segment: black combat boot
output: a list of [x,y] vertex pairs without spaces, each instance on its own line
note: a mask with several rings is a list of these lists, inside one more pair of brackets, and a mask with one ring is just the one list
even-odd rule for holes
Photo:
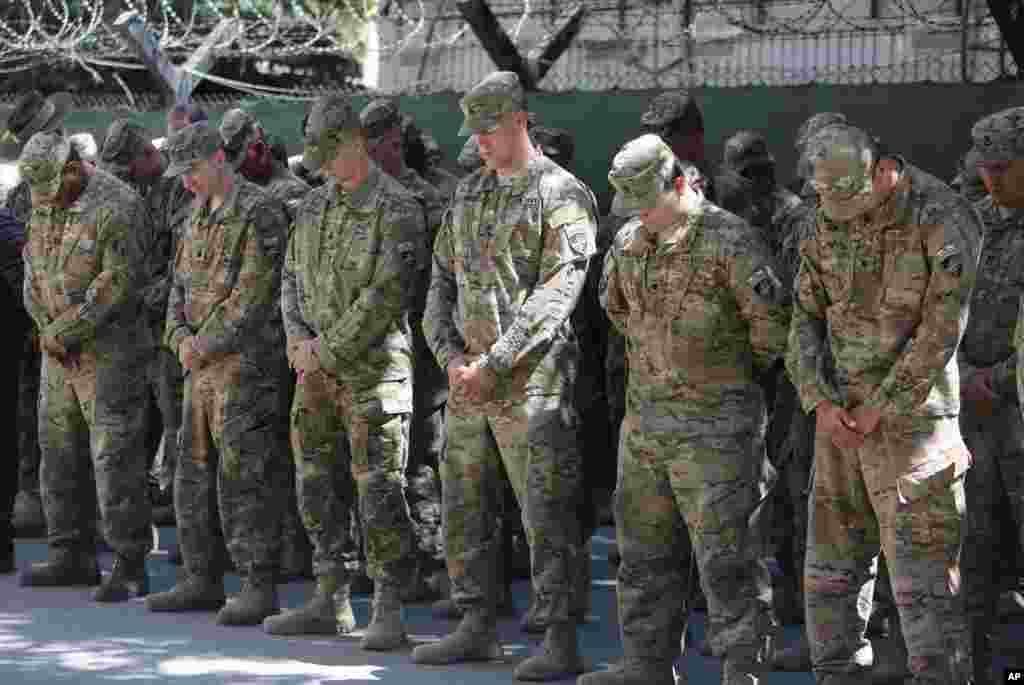
[[131,559],[116,554],[110,575],[105,578],[101,586],[94,595],[94,600],[98,602],[119,602],[134,598],[147,596],[149,589],[148,576],[146,571],[145,556]]
[[50,559],[46,562],[34,563],[30,568],[23,571],[19,579],[19,585],[24,586],[49,587],[74,586],[94,586],[100,583],[100,572],[94,552],[61,547],[51,549]]

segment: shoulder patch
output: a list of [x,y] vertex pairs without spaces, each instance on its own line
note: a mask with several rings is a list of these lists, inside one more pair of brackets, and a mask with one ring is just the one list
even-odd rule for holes
[[960,246],[954,243],[948,243],[937,253],[936,257],[944,271],[956,277],[960,277],[963,272],[963,261],[962,250]]
[[752,290],[760,297],[769,301],[775,301],[782,289],[782,283],[770,265],[763,265],[754,271],[748,280]]
[[576,231],[567,237],[569,246],[577,255],[582,256],[586,254],[587,244],[587,237],[583,231]]

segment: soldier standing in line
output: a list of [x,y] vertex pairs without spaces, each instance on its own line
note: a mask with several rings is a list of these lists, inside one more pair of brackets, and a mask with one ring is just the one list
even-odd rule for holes
[[149,281],[142,295],[156,348],[150,363],[150,393],[160,412],[162,425],[162,463],[153,465],[162,490],[170,489],[177,460],[177,447],[183,401],[183,372],[175,354],[162,345],[168,298],[173,274],[173,264],[177,238],[191,212],[192,195],[185,188],[180,179],[163,177],[167,161],[152,143],[144,128],[128,119],[117,119],[108,129],[99,156],[99,168],[115,176],[135,189],[143,197],[147,226],[152,233],[149,242],[152,252],[148,255]]
[[[298,212],[288,249],[281,305],[287,334],[289,360],[299,377],[292,413],[292,440],[303,520],[315,546],[316,593],[308,604],[264,624],[270,633],[294,632],[292,625],[348,633],[356,627],[350,604],[350,580],[359,563],[348,540],[355,479],[369,574],[374,583],[373,614],[360,645],[367,650],[394,650],[406,643],[402,592],[416,578],[413,527],[405,492],[412,393],[413,353],[407,322],[416,276],[426,256],[426,229],[422,208],[414,196],[371,161],[366,132],[348,98],[330,95],[315,102],[306,124],[304,166],[322,169],[333,181],[310,194]],[[338,448],[341,440],[347,440],[348,450]]]
[[224,114],[219,128],[224,144],[225,153],[229,163],[246,180],[262,187],[268,195],[284,203],[291,218],[296,215],[298,207],[311,189],[310,185],[293,173],[286,163],[282,164],[273,155],[272,144],[259,121],[251,113],[235,107]]
[[821,204],[816,234],[802,244],[787,364],[805,411],[816,411],[815,468],[805,571],[806,626],[816,680],[827,685],[869,682],[874,654],[866,633],[880,550],[884,550],[915,682],[966,683],[971,677],[969,636],[960,601],[961,581],[960,554],[964,512],[964,475],[971,463],[957,420],[961,403],[955,356],[965,327],[979,257],[982,228],[971,206],[945,185],[885,150],[866,132],[849,126],[832,126],[817,132],[807,144],[807,156]]
[[[1002,603],[1018,606],[1020,582],[1014,551],[1024,543],[1024,423],[1017,391],[1017,360],[1020,349],[1014,351],[1014,330],[1024,289],[1024,137],[1024,106],[993,113],[977,122],[972,130],[976,170],[989,194],[975,204],[985,228],[985,238],[967,326],[959,351],[962,404],[960,423],[966,443],[974,459],[965,481],[969,535],[965,537],[963,570],[966,608],[974,640],[974,664],[979,683],[988,680],[992,654],[989,635],[998,616],[996,600],[1003,595]],[[1003,518],[1009,518],[1014,535],[1007,541],[1002,534]],[[1014,580],[1011,589],[1005,592],[1004,570]]]
[[[784,244],[792,244],[797,225],[803,217],[800,197],[777,184],[775,159],[768,149],[767,142],[761,133],[742,129],[725,142],[723,159],[716,181],[720,206],[742,218],[758,230],[778,262],[786,299],[791,301],[793,277],[782,265]],[[806,537],[806,528],[793,530],[792,522],[803,518],[795,509],[800,503],[790,501],[788,489],[783,486],[773,490],[764,524],[768,555],[778,562],[779,582],[773,594],[777,616],[786,624],[803,622],[803,605],[799,590],[803,568],[791,565],[794,555],[787,553],[795,537]],[[795,389],[786,376],[783,363],[780,359],[778,364],[761,378],[768,409],[767,454],[773,468],[778,471],[780,484],[789,481],[789,461],[782,458],[782,448],[792,421],[792,414],[799,405]],[[806,473],[797,466],[800,476]]]
[[543,652],[520,663],[515,670],[517,680],[542,681],[582,672],[572,605],[571,571],[581,550],[575,508],[581,468],[572,391],[578,354],[569,319],[585,284],[587,262],[594,251],[595,201],[585,185],[535,150],[528,135],[525,93],[515,73],[500,70],[489,75],[469,91],[460,103],[465,117],[461,133],[476,135],[485,167],[460,182],[434,247],[433,271],[424,324],[428,344],[449,376],[448,447],[442,467],[445,549],[453,598],[464,614],[457,629],[436,644],[416,647],[412,660],[422,665],[496,659],[503,653],[496,633],[494,558],[500,548],[493,522],[502,509],[501,466],[505,468],[521,507],[531,546],[536,619],[546,627]]
[[[25,536],[45,534],[46,525],[40,494],[40,453],[38,431],[38,406],[42,360],[37,331],[32,325],[26,337],[20,375],[17,417],[19,468],[19,481],[12,519],[15,529]],[[0,157],[16,160],[28,139],[38,132],[62,130],[64,119],[71,106],[70,96],[63,92],[45,98],[37,91],[30,91],[21,96],[14,104],[0,134]],[[26,179],[22,179],[12,188],[0,188],[0,206],[8,208],[13,219],[27,228],[31,212],[31,196],[30,187]]]
[[[51,560],[34,565],[20,576],[22,586],[94,585],[100,581],[96,558],[93,502],[98,498],[104,537],[115,554],[113,570],[93,597],[100,602],[121,601],[148,593],[145,559],[152,543],[145,454],[146,379],[153,343],[140,292],[146,283],[149,244],[141,198],[121,181],[84,163],[61,130],[34,134],[19,158],[19,171],[31,188],[32,210],[25,253],[25,305],[38,328],[44,356],[40,400],[41,489],[51,551]],[[88,466],[90,452],[96,485]]]
[[622,426],[615,504],[618,543],[622,558],[618,571],[619,613],[625,660],[618,668],[581,677],[579,685],[612,685],[670,683],[688,608],[688,564],[682,564],[682,536],[688,534],[708,602],[708,641],[715,655],[724,658],[722,683],[754,685],[769,659],[773,626],[768,572],[759,557],[758,531],[750,524],[768,489],[764,443],[765,401],[755,376],[784,353],[788,320],[784,289],[767,242],[745,222],[707,201],[692,181],[700,171],[679,161],[662,138],[648,134],[626,144],[614,159],[608,178],[617,192],[612,210],[621,215],[639,214],[620,231],[605,261],[600,293],[607,315],[627,339],[630,371],[626,417]]
[[[406,472],[409,485],[407,496],[412,515],[419,559],[417,579],[407,589],[404,600],[439,599],[438,589],[447,585],[441,527],[441,497],[438,470],[445,443],[444,410],[447,399],[447,378],[432,355],[423,334],[422,324],[430,278],[429,261],[425,259],[414,286],[412,308],[409,317],[413,348],[413,408],[410,430],[409,457]],[[425,245],[432,247],[447,206],[446,200],[439,191],[406,164],[402,142],[402,118],[394,99],[377,99],[368,104],[360,114],[360,120],[367,133],[370,157],[384,171],[417,197],[425,213],[427,232]]]
[[957,174],[950,183],[951,187],[970,201],[975,203],[985,198],[988,192],[982,176],[978,170],[978,163],[981,158],[976,148],[972,147],[964,156],[960,162]]
[[[254,625],[278,611],[277,582],[279,568],[282,503],[274,483],[288,454],[281,429],[285,370],[284,339],[279,307],[280,283],[288,223],[285,206],[236,174],[225,158],[220,134],[205,121],[178,130],[165,142],[169,177],[181,176],[197,201],[178,241],[163,343],[176,352],[185,374],[183,421],[174,489],[178,536],[186,574],[170,591],[150,596],[145,604],[150,611],[213,610],[223,605],[215,619],[221,625]],[[227,548],[243,580],[242,592],[225,603],[222,567],[216,563],[216,510]]]
[[[287,164],[275,159],[271,143],[268,139],[260,122],[250,113],[235,107],[224,114],[219,129],[228,163],[246,180],[263,188],[268,195],[284,203],[289,217],[289,234],[299,206],[311,190],[311,186],[291,172]],[[312,570],[312,549],[299,515],[293,464],[290,459],[284,462],[285,470],[279,478],[280,493],[289,500],[283,509],[282,530],[281,573],[282,579],[311,576]],[[287,415],[294,397],[295,375],[289,372],[285,377],[286,389],[281,398],[285,403],[282,415]],[[288,424],[282,421],[281,430],[287,432]],[[288,440],[286,432],[283,439]]]

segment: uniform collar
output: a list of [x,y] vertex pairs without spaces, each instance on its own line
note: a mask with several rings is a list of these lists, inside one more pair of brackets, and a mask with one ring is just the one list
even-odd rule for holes
[[900,177],[888,198],[878,207],[864,216],[865,223],[877,229],[882,229],[890,226],[906,224],[911,216],[912,210],[913,172],[911,167],[903,161]]
[[376,192],[382,181],[383,171],[370,159],[366,179],[354,192],[343,191],[336,182],[331,183],[330,198],[331,204],[343,202],[350,207],[358,209],[366,207],[376,196]]

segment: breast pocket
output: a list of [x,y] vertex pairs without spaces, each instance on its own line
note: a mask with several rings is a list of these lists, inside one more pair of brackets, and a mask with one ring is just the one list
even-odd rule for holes
[[891,230],[884,235],[884,293],[882,299],[883,313],[901,315],[920,311],[930,276],[930,266],[926,255],[921,247],[914,244],[915,236],[907,236]]
[[84,290],[99,272],[98,255],[98,249],[97,242],[89,235],[82,237],[76,241],[70,250],[64,266],[65,289],[69,291]]

